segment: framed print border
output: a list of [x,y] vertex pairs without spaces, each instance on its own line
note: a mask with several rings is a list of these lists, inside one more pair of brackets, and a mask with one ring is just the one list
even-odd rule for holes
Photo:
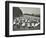
[[[28,36],[32,35],[30,36],[35,35],[44,35],[45,33],[45,3],[41,3],[31,2],[25,2],[13,1],[5,1],[5,35],[6,37],[10,37],[21,36]],[[39,5],[43,5],[43,26],[44,24],[43,29],[43,33],[32,34],[28,34],[16,35],[9,35],[9,4],[11,3],[15,3],[26,4],[32,4]]]

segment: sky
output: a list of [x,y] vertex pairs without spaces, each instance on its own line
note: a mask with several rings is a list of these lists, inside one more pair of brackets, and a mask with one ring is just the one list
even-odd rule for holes
[[30,7],[20,7],[20,8],[24,15],[25,14],[38,14],[39,16],[40,12],[40,8],[36,8]]

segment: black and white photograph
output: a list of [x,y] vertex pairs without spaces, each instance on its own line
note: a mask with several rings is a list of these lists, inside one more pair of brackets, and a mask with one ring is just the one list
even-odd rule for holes
[[45,6],[45,4],[43,3],[37,3],[25,2],[18,2],[12,1],[14,2],[9,1],[11,2],[7,1],[6,2],[6,29],[7,27],[6,32],[6,36],[20,36],[18,35],[22,36],[25,35],[23,36],[28,35],[43,35],[45,30],[44,29],[44,25],[45,27],[44,22],[45,21],[44,18],[45,11],[44,13],[45,8],[44,10]]
[[33,8],[29,7],[13,7],[13,31],[16,31],[21,30],[19,31],[24,30],[40,30],[40,8],[35,8],[31,7]]

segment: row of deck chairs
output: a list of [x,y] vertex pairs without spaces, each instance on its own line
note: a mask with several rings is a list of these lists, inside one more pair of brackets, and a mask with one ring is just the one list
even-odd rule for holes
[[38,26],[40,24],[39,20],[35,19],[30,19],[32,18],[28,19],[30,18],[27,19],[22,17],[20,18],[15,18],[13,24],[24,27],[24,26],[31,27],[33,26],[34,27]]

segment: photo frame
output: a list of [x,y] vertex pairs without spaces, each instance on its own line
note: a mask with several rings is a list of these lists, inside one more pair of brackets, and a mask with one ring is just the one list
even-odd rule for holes
[[45,3],[40,3],[30,2],[26,2],[12,1],[6,1],[5,4],[5,36],[8,37],[22,36],[26,36],[39,35],[44,35],[45,33]]

